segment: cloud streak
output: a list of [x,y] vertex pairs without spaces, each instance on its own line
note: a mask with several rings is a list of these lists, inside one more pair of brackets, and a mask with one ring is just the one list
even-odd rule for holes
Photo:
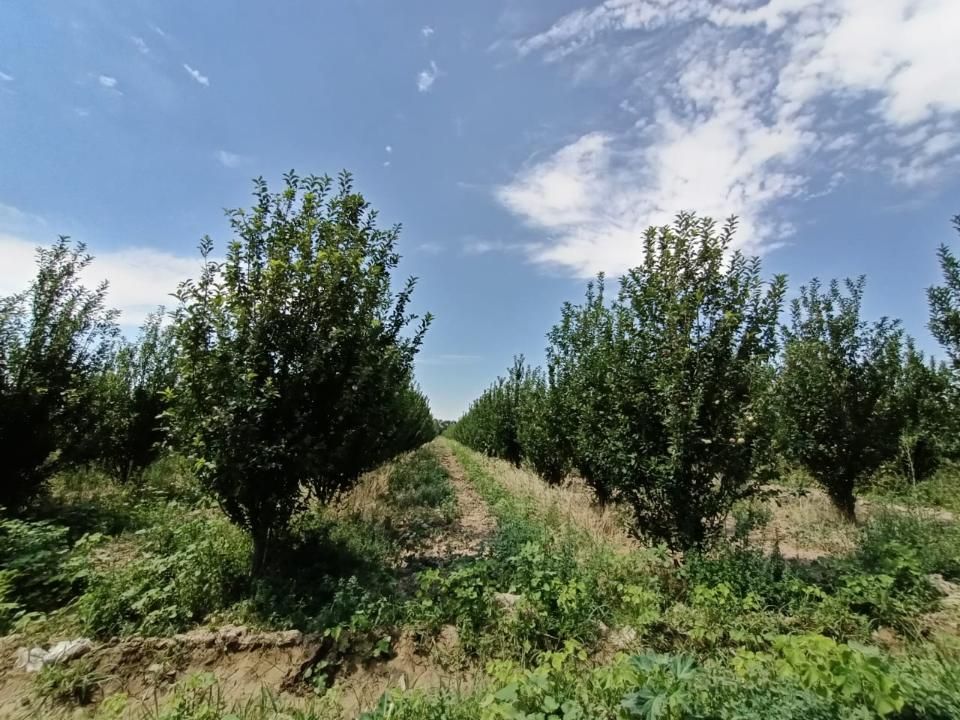
[[240,167],[248,162],[249,158],[245,156],[222,149],[217,151],[216,155],[218,160],[224,167],[232,169]]
[[183,67],[190,76],[199,84],[206,87],[210,85],[209,78],[201,73],[199,70],[193,68],[188,64],[184,63]]
[[954,40],[947,28],[960,27],[960,5],[950,0],[888,0],[882,4],[853,0],[770,0],[761,6],[734,0],[608,0],[602,4],[570,13],[542,32],[516,42],[517,53],[560,65],[580,82],[615,77],[626,89],[613,102],[632,124],[625,130],[622,123],[589,131],[525,165],[494,193],[501,203],[545,239],[527,249],[532,259],[585,277],[601,271],[619,273],[640,261],[640,235],[647,225],[666,223],[679,210],[692,209],[718,217],[741,216],[740,245],[759,252],[790,234],[788,202],[831,191],[846,175],[883,170],[895,183],[926,183],[955,166],[960,139],[960,63],[944,63]]

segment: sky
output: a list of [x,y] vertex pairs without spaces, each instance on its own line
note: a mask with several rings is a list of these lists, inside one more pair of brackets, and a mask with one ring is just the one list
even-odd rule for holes
[[688,209],[719,218],[739,216],[738,248],[762,256],[765,274],[788,273],[793,291],[814,276],[825,279],[867,274],[865,315],[898,317],[926,351],[942,354],[928,334],[925,289],[939,279],[935,248],[959,240],[949,219],[960,211],[960,2],[949,0],[489,0],[478,2],[372,0],[247,2],[166,0],[8,0],[0,5],[0,295],[23,289],[33,274],[34,248],[64,234],[85,242],[95,256],[90,281],[106,278],[125,326],[132,328],[198,267],[197,243],[207,233],[221,246],[231,237],[223,209],[250,206],[253,176],[277,186],[284,171],[333,175],[346,167],[385,225],[402,223],[400,277],[416,275],[415,310],[436,315],[417,363],[417,377],[438,417],[454,419],[520,352],[535,363],[543,361],[546,333],[558,318],[562,301],[581,299],[586,280],[601,271],[614,277],[640,261],[642,230]]

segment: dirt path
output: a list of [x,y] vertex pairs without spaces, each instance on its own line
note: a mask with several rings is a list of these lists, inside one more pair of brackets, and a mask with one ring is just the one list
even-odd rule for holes
[[496,521],[486,504],[466,477],[464,470],[447,445],[435,441],[429,447],[434,452],[446,471],[456,494],[458,509],[458,519],[453,525],[425,546],[418,549],[405,559],[408,567],[433,566],[444,564],[461,558],[474,557],[481,553],[485,544],[496,528]]

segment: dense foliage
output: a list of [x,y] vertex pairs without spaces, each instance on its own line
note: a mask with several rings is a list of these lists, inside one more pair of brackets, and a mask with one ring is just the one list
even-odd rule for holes
[[524,397],[531,391],[531,384],[536,382],[522,356],[515,359],[506,377],[501,377],[473,402],[466,415],[450,429],[449,434],[459,441],[482,452],[502,458],[518,466],[521,460],[521,449],[519,433],[521,407]]
[[[931,287],[928,291],[928,299],[930,307],[930,331],[946,350],[956,369],[960,369],[960,261],[945,243],[937,251],[943,277],[943,285]],[[960,214],[954,217],[954,227],[960,234]]]
[[94,380],[95,386],[93,401],[97,431],[93,455],[108,472],[122,482],[138,477],[161,453],[166,437],[162,415],[167,407],[166,392],[174,386],[176,349],[172,327],[164,324],[164,312],[160,310],[148,317],[136,341],[122,341],[104,369]]
[[806,468],[823,486],[841,513],[852,519],[855,511],[855,490],[858,484],[897,454],[905,418],[898,402],[903,372],[903,333],[897,324],[884,319],[871,325],[860,318],[865,282],[862,278],[845,282],[846,293],[835,280],[824,293],[816,280],[804,287],[792,305],[792,326],[784,329],[785,341],[783,366],[779,381],[779,397],[784,419],[782,438],[787,456]]
[[252,533],[255,575],[261,573],[270,542],[304,501],[304,487],[326,500],[349,486],[362,471],[371,468],[399,450],[400,422],[408,421],[408,406],[423,399],[414,393],[400,397],[411,382],[412,363],[430,319],[424,318],[409,337],[403,333],[413,319],[407,309],[414,285],[413,278],[394,296],[390,276],[400,260],[394,249],[399,229],[382,230],[376,227],[376,215],[343,172],[335,184],[329,177],[300,178],[289,172],[282,192],[270,193],[264,180],[257,180],[254,208],[229,212],[234,235],[223,264],[212,259],[213,242],[206,238],[200,247],[205,263],[200,278],[180,285],[174,329],[180,350],[170,413],[173,429],[183,450],[197,460],[201,480],[215,493],[229,517]]
[[[732,251],[734,222],[718,232],[711,220],[682,213],[673,226],[648,230],[644,239],[644,262],[621,277],[617,298],[609,299],[603,275],[588,284],[581,304],[564,303],[560,321],[548,334],[546,371],[519,364],[482,394],[446,434],[481,452],[528,465],[553,484],[574,472],[582,478],[602,505],[614,501],[629,504],[639,532],[681,547],[696,546],[715,536],[734,503],[758,492],[776,473],[799,465],[824,485],[840,512],[853,519],[857,489],[885,472],[916,486],[960,457],[956,369],[924,357],[895,320],[865,321],[860,317],[865,280],[807,284],[791,305],[791,323],[778,331],[786,278],[762,279],[759,260]],[[960,275],[950,250],[939,249],[945,285],[930,289],[931,329],[950,352],[960,292]]]
[[55,470],[88,459],[95,432],[93,378],[108,365],[117,331],[114,321],[115,313],[105,308],[106,283],[91,291],[81,284],[81,275],[92,260],[82,243],[73,244],[64,236],[50,247],[38,249],[38,272],[26,292],[0,299],[0,451],[4,463],[3,480],[0,486],[0,505],[16,510],[38,493]]
[[[570,465],[576,468],[604,502],[612,498],[630,504],[639,531],[678,547],[697,546],[716,533],[733,503],[755,491],[769,458],[773,434],[771,361],[777,350],[777,322],[786,282],[779,276],[767,286],[761,278],[759,260],[732,251],[735,224],[731,221],[719,233],[711,220],[682,214],[672,227],[650,228],[644,239],[645,261],[622,277],[618,298],[608,307],[604,301],[603,277],[589,287],[583,306],[564,305],[561,322],[551,331],[548,352],[550,386],[540,374],[528,370],[499,382],[472,406],[452,435],[478,449],[518,462],[522,454],[547,478],[556,482]],[[500,433],[517,439],[514,445],[481,441]]]

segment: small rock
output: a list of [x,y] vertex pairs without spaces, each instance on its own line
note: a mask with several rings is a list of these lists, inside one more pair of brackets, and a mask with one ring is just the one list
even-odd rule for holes
[[30,648],[22,647],[16,650],[15,659],[15,667],[30,672],[36,672],[43,668],[46,652],[43,648],[39,647]]
[[88,653],[93,649],[93,644],[89,639],[83,638],[78,638],[73,640],[61,641],[50,648],[44,659],[44,664],[54,664],[71,661]]
[[45,650],[41,647],[27,648],[19,648],[15,655],[15,664],[17,668],[21,668],[28,672],[37,672],[45,666],[67,662],[85,655],[93,649],[93,645],[91,641],[85,638],[62,641],[52,646],[49,650]]
[[276,643],[277,647],[286,647],[300,645],[303,641],[303,634],[298,630],[288,630],[275,633]]

